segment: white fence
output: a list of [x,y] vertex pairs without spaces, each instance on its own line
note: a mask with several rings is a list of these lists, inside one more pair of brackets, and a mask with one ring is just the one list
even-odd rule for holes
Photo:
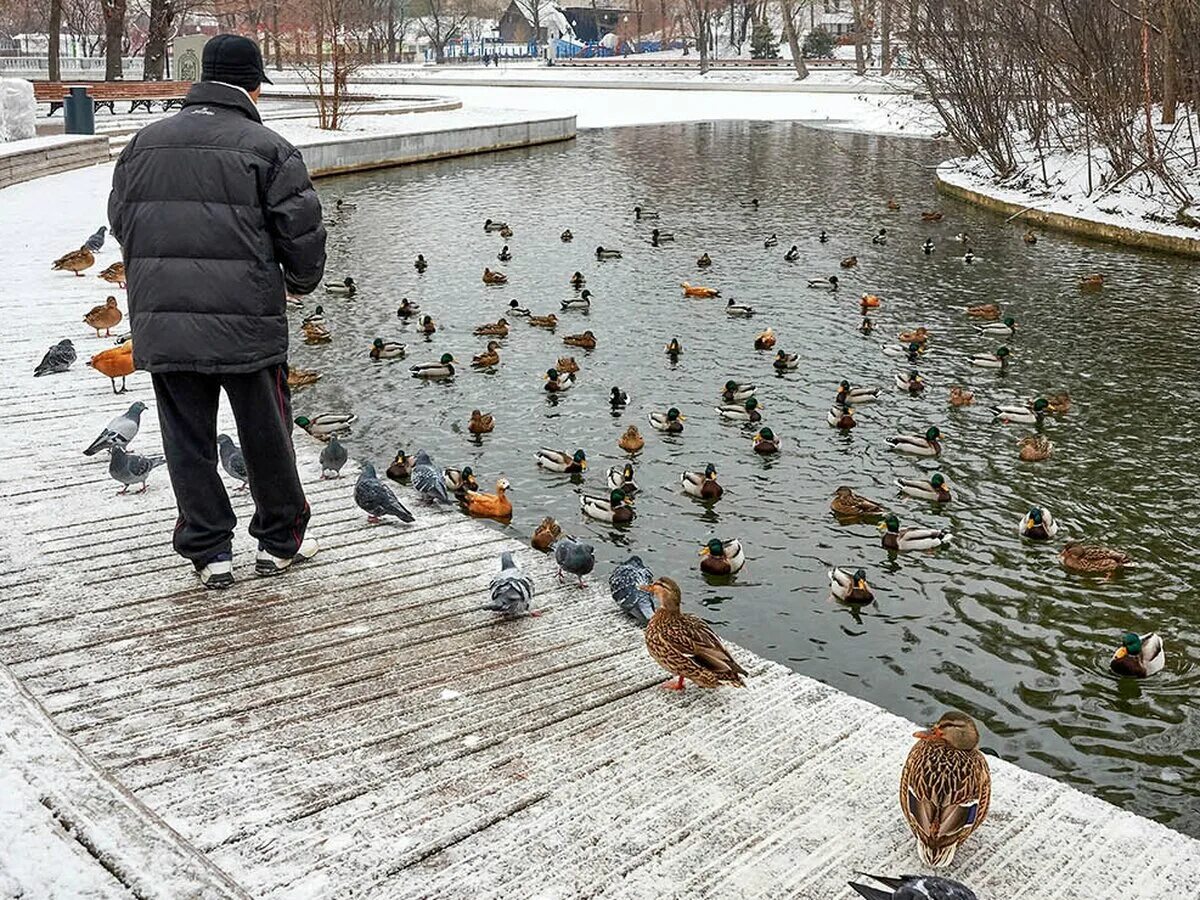
[[[49,58],[45,56],[0,57],[0,74],[27,78],[48,77]],[[106,62],[104,58],[62,56],[60,60],[60,68],[62,77],[81,77],[102,78],[105,72]],[[139,57],[122,58],[123,73],[125,78],[140,79],[143,71],[143,59]]]

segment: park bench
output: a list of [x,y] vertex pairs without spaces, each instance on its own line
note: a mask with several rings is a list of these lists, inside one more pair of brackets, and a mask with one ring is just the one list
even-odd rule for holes
[[176,81],[120,82],[70,82],[32,81],[35,99],[40,103],[49,103],[51,116],[63,105],[63,101],[70,88],[79,86],[86,87],[96,110],[106,106],[111,114],[115,114],[114,102],[126,100],[130,102],[129,113],[143,106],[147,112],[151,112],[151,102],[161,102],[163,111],[181,104],[191,86],[191,82]]

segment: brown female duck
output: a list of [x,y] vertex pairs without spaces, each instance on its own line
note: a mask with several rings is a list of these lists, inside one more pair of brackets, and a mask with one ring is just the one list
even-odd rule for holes
[[109,296],[106,300],[105,304],[94,307],[83,317],[83,321],[95,330],[97,337],[101,337],[100,330],[104,328],[105,334],[102,336],[110,336],[111,328],[116,326],[122,320],[123,316],[115,297]]
[[729,653],[704,619],[680,612],[681,590],[674,580],[663,577],[641,589],[657,598],[658,606],[645,631],[646,647],[651,657],[674,677],[663,686],[673,690],[684,690],[685,678],[702,687],[711,689],[723,684],[744,687],[742,676],[748,674]]
[[982,825],[987,816],[991,793],[990,773],[985,757],[979,750],[979,733],[971,717],[961,712],[951,711],[944,714],[932,728],[914,733],[918,741],[910,751],[902,772],[900,784],[900,801],[903,813],[917,840],[921,860],[931,867],[946,866],[953,860],[957,847]]
[[495,422],[492,414],[483,414],[480,410],[476,409],[472,411],[468,427],[469,433],[476,435],[491,433],[494,429]]
[[597,343],[594,333],[589,330],[582,333],[568,335],[563,339],[563,343],[569,346],[573,346],[588,350],[596,349]]

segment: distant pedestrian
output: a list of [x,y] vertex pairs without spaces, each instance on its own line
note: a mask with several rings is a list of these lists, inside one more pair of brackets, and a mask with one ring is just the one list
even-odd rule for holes
[[152,375],[166,459],[179,511],[172,538],[176,552],[191,561],[205,588],[227,587],[233,583],[232,542],[236,518],[218,470],[217,411],[223,389],[237,424],[246,479],[256,507],[248,529],[259,545],[255,568],[259,575],[277,574],[317,553],[316,540],[305,532],[311,515],[295,464],[287,370],[288,341],[287,294],[309,294],[322,282],[326,241],[321,206],[300,153],[277,132],[263,125],[256,103],[266,76],[259,47],[246,37],[226,34],[213,37],[202,50],[202,80],[192,86],[179,113],[148,125],[130,138],[116,165],[108,208],[111,231],[123,248],[135,364]]

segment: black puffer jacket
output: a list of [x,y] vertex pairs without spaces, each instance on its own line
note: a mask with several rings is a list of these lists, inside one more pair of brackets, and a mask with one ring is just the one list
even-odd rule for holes
[[137,367],[152,372],[244,373],[286,362],[288,345],[285,291],[306,295],[319,285],[325,265],[325,235],[320,204],[300,152],[264,125],[254,104],[241,89],[217,83],[196,83],[178,114],[145,127],[130,140],[116,164],[108,209],[112,234],[121,244],[126,266],[130,320]]

